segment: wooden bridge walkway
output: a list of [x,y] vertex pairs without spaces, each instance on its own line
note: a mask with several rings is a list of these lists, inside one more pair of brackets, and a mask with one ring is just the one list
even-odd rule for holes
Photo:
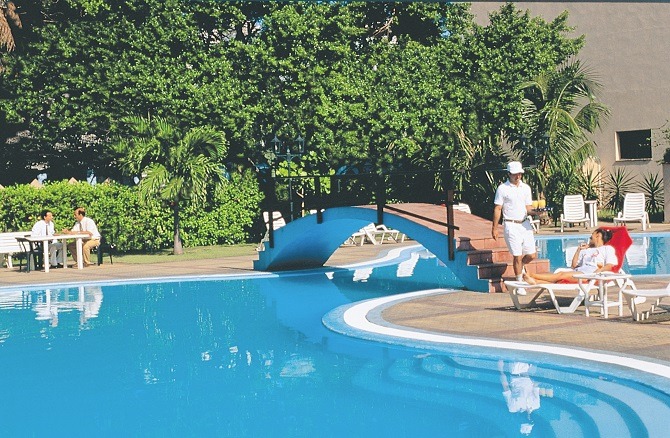
[[[499,240],[494,240],[491,236],[491,221],[454,209],[454,224],[459,228],[454,231],[456,251],[465,252],[467,256],[467,264],[477,266],[479,279],[489,279],[489,292],[504,292],[503,280],[513,279],[512,258],[507,249],[501,228]],[[407,204],[392,204],[385,206],[385,211],[400,216],[440,233],[447,234],[446,221],[446,206],[421,203],[409,203]],[[537,260],[526,266],[527,272],[547,272],[551,269],[548,260]]]

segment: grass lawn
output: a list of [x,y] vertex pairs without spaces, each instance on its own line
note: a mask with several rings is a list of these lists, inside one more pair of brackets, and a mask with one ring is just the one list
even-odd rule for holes
[[192,247],[184,248],[184,254],[178,256],[172,255],[172,249],[167,249],[149,254],[124,254],[114,255],[114,259],[122,263],[137,264],[143,264],[167,262],[182,260],[194,260],[207,259],[255,254],[255,249],[257,245],[251,244],[241,244],[239,245],[224,245],[210,246]]

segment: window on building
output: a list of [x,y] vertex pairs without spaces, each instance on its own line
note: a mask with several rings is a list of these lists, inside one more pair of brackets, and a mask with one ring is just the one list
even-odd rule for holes
[[616,132],[620,160],[631,160],[652,159],[651,139],[651,130],[647,129],[647,130],[623,131]]

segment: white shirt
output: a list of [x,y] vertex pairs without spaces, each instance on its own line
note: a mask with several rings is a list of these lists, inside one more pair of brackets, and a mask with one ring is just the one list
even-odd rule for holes
[[91,239],[98,240],[102,237],[101,236],[95,223],[91,218],[84,216],[81,221],[76,222],[72,230],[74,232],[78,232],[87,231],[91,232]]
[[495,193],[494,204],[502,206],[502,215],[503,219],[520,220],[524,220],[528,214],[526,206],[532,205],[532,195],[530,186],[521,181],[516,185],[511,184],[509,180],[499,186]]
[[574,271],[585,273],[594,273],[598,268],[598,262],[602,266],[610,264],[617,265],[618,261],[614,248],[609,245],[601,245],[603,246],[589,248],[582,250],[579,255],[577,266]]
[[41,220],[36,222],[32,228],[31,233],[32,237],[49,236],[55,234],[55,227],[53,221],[47,222],[45,220]]

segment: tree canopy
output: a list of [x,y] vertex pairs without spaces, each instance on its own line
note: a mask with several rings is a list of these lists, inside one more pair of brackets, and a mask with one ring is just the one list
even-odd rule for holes
[[109,146],[123,131],[121,120],[128,116],[168,117],[177,121],[181,130],[207,126],[224,133],[229,145],[227,161],[243,166],[263,158],[262,148],[276,134],[284,138],[306,137],[309,150],[319,151],[320,162],[315,165],[324,169],[367,163],[377,169],[420,167],[446,168],[454,165],[465,137],[473,146],[504,133],[521,133],[527,128],[520,84],[554,68],[576,54],[584,41],[567,37],[567,13],[548,23],[509,3],[491,15],[491,25],[477,26],[466,4],[385,2],[241,2],[158,0],[44,0],[33,2],[14,0],[24,28],[12,35],[17,49],[4,56],[5,69],[0,75],[0,165],[8,169],[0,183],[29,180],[45,168],[51,179],[83,177],[88,168],[100,175],[117,176],[118,166]]

